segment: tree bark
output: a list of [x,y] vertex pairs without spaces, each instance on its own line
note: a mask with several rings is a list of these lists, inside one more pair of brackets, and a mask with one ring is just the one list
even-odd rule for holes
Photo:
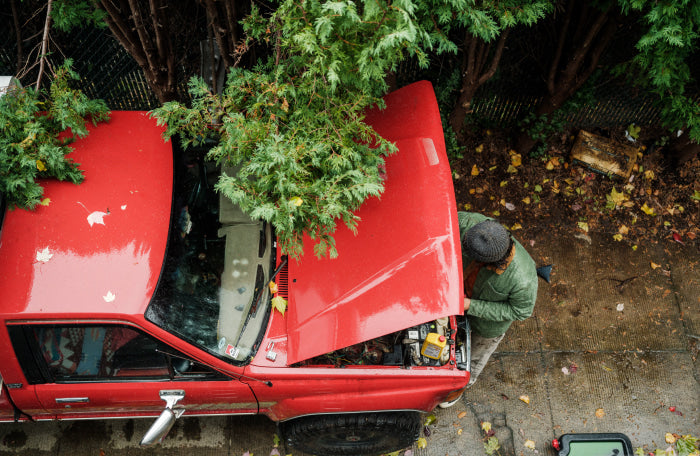
[[144,20],[138,4],[135,0],[101,0],[99,6],[107,13],[106,22],[111,32],[142,69],[149,85],[161,103],[177,99],[175,63],[167,21],[166,6],[159,0],[149,0],[150,23]]
[[449,117],[450,124],[459,142],[463,143],[465,138],[463,132],[464,124],[466,117],[471,111],[471,103],[476,92],[481,86],[494,76],[500,62],[510,29],[504,29],[499,36],[495,50],[491,53],[491,45],[472,35],[466,30],[464,43],[466,48],[461,65],[462,83],[458,100]]
[[[612,40],[619,24],[617,18],[609,8],[603,11],[597,10],[588,4],[587,0],[568,0],[565,15],[559,30],[557,47],[548,71],[547,82],[547,92],[535,110],[536,116],[549,116],[561,107],[575,92],[581,88],[597,68],[599,60]],[[517,138],[515,146],[519,153],[526,154],[536,145],[536,141],[530,137],[526,131],[521,131]],[[573,20],[577,15],[576,30],[572,33],[570,29]],[[569,37],[573,37],[572,42],[566,43]],[[594,13],[592,22],[587,20]]]

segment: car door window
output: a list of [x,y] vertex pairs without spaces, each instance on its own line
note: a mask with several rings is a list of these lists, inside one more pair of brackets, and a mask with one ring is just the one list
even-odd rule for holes
[[132,328],[115,325],[88,326],[84,325],[42,325],[29,328],[29,338],[36,342],[39,354],[38,361],[45,365],[43,370],[50,382],[111,381],[122,381],[132,379],[146,379],[166,380],[206,378],[213,379],[224,376],[191,360],[164,344]]

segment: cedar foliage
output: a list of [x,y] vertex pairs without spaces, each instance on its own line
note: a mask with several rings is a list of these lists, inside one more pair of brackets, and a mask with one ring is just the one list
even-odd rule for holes
[[383,78],[404,58],[410,55],[427,65],[426,54],[421,50],[430,41],[427,33],[418,26],[413,17],[414,4],[409,1],[324,2],[316,0],[300,2],[284,0],[270,17],[263,17],[255,8],[245,24],[250,37],[271,47],[270,58],[251,70],[231,69],[223,95],[213,94],[201,79],[193,77],[188,86],[193,99],[191,108],[174,101],[152,111],[160,124],[167,125],[165,138],[179,135],[185,147],[212,140],[216,143],[207,157],[237,173],[223,174],[216,188],[253,218],[267,220],[276,228],[283,252],[297,258],[302,253],[305,233],[316,242],[314,249],[317,256],[337,254],[332,235],[339,221],[355,231],[359,220],[353,212],[369,197],[378,196],[384,190],[381,172],[384,156],[395,151],[395,146],[377,135],[364,121],[364,112],[371,106],[382,103],[380,97],[387,89]]
[[84,178],[77,164],[68,156],[73,149],[68,145],[77,137],[85,137],[88,133],[86,122],[90,121],[94,124],[108,119],[108,108],[102,100],[89,100],[81,91],[71,88],[70,81],[80,79],[71,68],[72,61],[68,60],[57,70],[49,90],[27,88],[15,88],[0,98],[0,123],[2,130],[0,137],[0,189],[9,207],[32,209],[40,202],[43,195],[43,187],[36,180],[46,178],[54,178],[80,184]]

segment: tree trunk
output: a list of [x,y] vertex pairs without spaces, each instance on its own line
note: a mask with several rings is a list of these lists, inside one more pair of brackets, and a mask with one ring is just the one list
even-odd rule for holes
[[110,30],[119,42],[136,61],[143,71],[149,85],[161,103],[177,99],[175,60],[172,50],[170,32],[167,27],[167,5],[163,4],[161,0],[149,0],[149,14],[144,18],[136,0],[101,0],[99,5],[107,14],[106,21]]
[[500,34],[494,51],[492,53],[490,44],[472,35],[467,31],[465,35],[465,49],[461,66],[462,82],[459,98],[449,117],[449,121],[459,143],[463,144],[465,139],[463,132],[464,124],[466,117],[471,111],[471,103],[478,88],[489,80],[495,73],[501,58],[510,29],[505,29]]
[[[617,18],[610,9],[599,10],[588,4],[587,0],[568,0],[564,17],[560,25],[557,47],[550,65],[547,80],[547,92],[535,110],[536,117],[549,116],[559,109],[575,92],[581,88],[597,68],[600,58],[612,40],[619,24]],[[523,129],[516,139],[516,148],[520,154],[528,154],[537,142]],[[572,20],[576,21],[575,30],[571,30]]]

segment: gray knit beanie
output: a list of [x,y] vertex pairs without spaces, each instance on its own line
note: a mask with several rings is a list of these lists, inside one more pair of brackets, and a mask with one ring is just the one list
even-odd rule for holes
[[479,223],[474,226],[467,231],[465,241],[463,246],[467,255],[477,261],[484,263],[494,263],[502,259],[506,254],[510,246],[510,235],[504,227],[494,220],[487,220]]

